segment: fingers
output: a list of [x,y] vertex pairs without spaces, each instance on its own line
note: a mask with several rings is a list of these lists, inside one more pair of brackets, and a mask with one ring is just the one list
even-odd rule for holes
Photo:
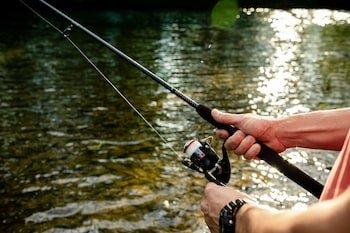
[[244,157],[249,160],[252,159],[258,158],[258,155],[261,149],[261,147],[258,143],[254,143],[248,150],[245,154]]
[[201,203],[201,211],[203,212],[205,221],[211,233],[218,233],[219,231],[219,223],[218,223],[220,211],[222,207],[222,205],[217,206],[217,201],[226,201],[221,198],[217,198],[217,194],[218,190],[217,190],[220,186],[210,182],[205,186],[203,199]]
[[208,202],[205,200],[207,199],[203,199],[200,204],[201,210],[203,212],[205,221],[208,227],[212,233],[216,231],[214,231],[215,227],[215,223],[214,220],[210,217],[209,210]]
[[235,150],[236,154],[240,155],[244,155],[250,148],[255,142],[256,141],[255,138],[250,135],[247,136],[243,138],[243,139]]
[[219,110],[215,109],[212,110],[212,115],[215,120],[221,123],[230,125],[234,125],[238,126],[239,124],[242,120],[244,116],[239,114],[232,114],[220,112]]
[[225,148],[229,150],[234,150],[234,152],[238,155],[242,155],[248,160],[256,158],[259,153],[261,149],[261,147],[257,142],[256,144],[256,139],[252,136],[251,135],[247,135],[238,129],[234,134],[227,139],[225,143]]
[[205,199],[203,199],[200,204],[201,210],[204,214],[207,214],[208,212],[208,204]]
[[215,129],[215,133],[218,138],[225,139],[228,137],[229,137],[229,133],[225,130],[219,129]]
[[209,228],[212,233],[219,233],[219,223],[220,213],[223,207],[229,203],[229,202],[237,199],[241,199],[248,200],[250,199],[248,195],[244,193],[242,193],[231,187],[227,187],[219,186],[214,183],[208,183],[205,188],[204,191],[203,199],[201,203],[201,209],[204,215],[205,221]]
[[234,150],[238,147],[245,137],[246,135],[241,130],[237,130],[234,134],[227,139],[225,143],[225,148],[229,150]]
[[218,233],[219,231],[218,227],[214,220],[212,218],[205,216],[204,218],[207,225],[211,233]]
[[266,132],[265,128],[267,128],[266,123],[260,121],[260,123],[254,118],[246,114],[234,114],[224,113],[214,109],[212,113],[213,118],[217,121],[224,124],[233,125],[242,130],[237,130],[231,137],[226,130],[218,129],[215,132],[218,137],[222,139],[226,139],[225,145],[226,149],[230,150],[234,150],[237,155],[243,155],[247,159],[252,159],[257,158],[259,153],[261,150],[261,146],[257,143],[255,138],[250,135],[245,135],[247,134],[260,135],[259,132]]

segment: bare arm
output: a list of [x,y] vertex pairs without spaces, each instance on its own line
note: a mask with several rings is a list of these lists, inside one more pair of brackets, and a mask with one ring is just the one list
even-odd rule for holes
[[299,146],[298,147],[322,149],[340,150],[346,137],[347,132],[350,127],[350,108],[344,108],[346,109],[327,110],[295,115],[279,120],[276,126],[276,135],[287,148]]
[[350,228],[349,220],[350,218],[350,189],[349,189],[337,198],[333,200],[318,203],[313,205],[306,210],[301,212],[285,211],[274,213],[251,206],[247,206],[239,211],[237,217],[236,221],[237,226],[236,231],[238,233],[248,233],[252,232],[269,233],[278,233],[282,232],[287,233],[327,233],[331,232],[336,233],[348,233]]
[[[255,142],[258,140],[266,144],[278,152],[281,152],[290,147],[297,147],[340,150],[346,136],[347,131],[350,127],[350,108],[343,108],[345,109],[327,110],[295,115],[280,119],[267,119],[249,114],[234,114],[222,113],[216,110],[212,112],[213,117],[219,122],[233,125],[240,129],[232,136],[227,139],[225,146],[229,149],[234,150],[238,155],[243,155],[248,159],[254,158],[260,151],[260,146]],[[217,135],[222,138],[226,139],[228,135],[227,131],[217,130]]]
[[[328,201],[320,202],[311,206],[306,210],[297,212],[288,210],[284,211],[274,211],[265,209],[255,204],[246,204],[240,209],[236,216],[236,233],[331,233],[349,233],[350,225],[350,188],[336,199]],[[250,200],[248,195],[240,192],[231,187],[224,187],[209,183],[206,187],[204,193],[204,197],[201,204],[201,208],[204,214],[205,220],[212,233],[217,233],[219,230],[219,214],[221,209],[232,200],[241,199]]]

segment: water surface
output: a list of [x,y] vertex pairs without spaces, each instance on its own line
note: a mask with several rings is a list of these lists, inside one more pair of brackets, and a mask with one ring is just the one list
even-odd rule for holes
[[[1,22],[0,41],[0,209],[2,231],[29,232],[200,232],[207,231],[198,207],[206,180],[183,167],[176,157],[117,95],[85,62],[67,42],[35,17],[26,17],[18,20]],[[210,12],[119,12],[75,13],[74,17],[163,77],[173,85],[200,102],[228,111],[239,113],[249,112],[274,117],[315,110],[350,106],[350,25],[350,12],[323,10],[296,10],[243,9],[234,26],[226,30],[210,27]],[[74,29],[72,37],[93,59],[110,78],[164,136],[179,153],[185,141],[193,137],[201,138],[212,134],[212,129],[181,101],[100,46]],[[262,203],[279,208],[302,208],[317,200],[261,161],[249,162],[237,159],[233,154],[231,161],[233,169],[230,185],[250,193]],[[318,180],[324,182],[337,153],[327,151],[292,149],[282,154]]]

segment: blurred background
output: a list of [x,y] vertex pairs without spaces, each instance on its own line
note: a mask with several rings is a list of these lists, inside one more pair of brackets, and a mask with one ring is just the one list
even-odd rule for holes
[[[15,0],[2,8],[0,32],[0,231],[5,232],[208,232],[198,206],[207,180],[182,165],[176,157],[110,87],[106,85],[70,45],[58,34]],[[346,107],[350,106],[350,13],[346,1],[240,1],[229,0],[213,1],[137,1],[97,1],[89,0],[63,1],[48,1],[58,7],[196,100],[229,112],[242,113],[248,112],[273,117],[280,117],[313,110]],[[185,141],[194,137],[202,138],[213,134],[211,127],[181,101],[76,29],[70,35],[162,134],[180,154]],[[301,209],[318,200],[261,161],[245,161],[231,154],[232,176],[230,185],[249,193],[262,203],[281,209],[286,208]],[[324,184],[338,152],[295,148],[281,154]],[[70,25],[34,0],[27,2],[62,29]],[[221,142],[217,141],[213,144],[219,152]]]
[[[168,9],[172,10],[176,9],[205,10],[210,10],[217,4],[218,0],[196,0],[192,1],[182,0],[173,1],[151,0],[125,0],[121,1],[115,0],[53,0],[49,2],[59,7],[86,9],[103,9],[107,8],[120,9],[155,10],[156,9],[161,10]],[[319,8],[336,9],[349,9],[350,5],[347,0],[334,0],[332,1],[320,0],[248,0],[232,0],[235,2],[241,7],[260,7],[284,9],[295,8],[314,8],[321,9]],[[18,4],[14,1],[7,1],[3,3],[16,9]],[[35,0],[30,0],[31,2],[35,2]]]

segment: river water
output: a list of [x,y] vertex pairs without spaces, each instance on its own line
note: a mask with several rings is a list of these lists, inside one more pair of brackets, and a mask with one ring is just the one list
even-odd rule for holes
[[[34,16],[27,15],[13,21],[2,21],[0,35],[0,199],[1,232],[207,232],[199,206],[206,180],[183,166],[178,159],[110,87],[106,85],[67,42]],[[250,112],[267,116],[278,117],[320,109],[350,106],[350,13],[342,11],[293,9],[288,11],[264,9],[242,9],[234,26],[222,30],[210,26],[210,12],[83,12],[72,14],[75,18],[164,78],[177,88],[199,101],[226,111],[238,113]],[[180,154],[185,141],[194,137],[200,138],[212,135],[212,127],[201,120],[195,112],[178,99],[78,31],[73,29],[72,37],[90,56]],[[317,200],[264,163],[256,161],[245,161],[231,155],[232,173],[230,185],[247,192],[264,204],[279,208],[301,209]],[[337,152],[302,149],[298,148],[286,151],[283,155],[324,184]],[[58,21],[59,26],[68,26]],[[221,144],[215,141],[216,149]]]

